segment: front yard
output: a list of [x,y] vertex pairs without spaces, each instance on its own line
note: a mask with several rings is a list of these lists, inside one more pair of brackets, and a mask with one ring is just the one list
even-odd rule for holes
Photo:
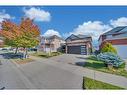
[[106,67],[103,61],[98,61],[96,57],[94,56],[90,56],[86,58],[85,63],[87,63],[83,66],[86,68],[92,69],[95,70],[104,72],[118,75],[122,76],[127,77],[127,72],[124,67],[114,68],[110,69]]
[[92,79],[85,77],[83,79],[83,89],[125,89],[117,86],[116,86],[106,83]]
[[33,53],[30,55],[40,57],[47,58],[60,55],[63,53],[59,52],[53,52],[49,53],[41,52],[36,52],[38,53]]
[[19,59],[11,59],[14,61],[19,64],[26,64],[30,62],[33,62],[34,60],[30,58],[25,59],[21,59],[17,58]]

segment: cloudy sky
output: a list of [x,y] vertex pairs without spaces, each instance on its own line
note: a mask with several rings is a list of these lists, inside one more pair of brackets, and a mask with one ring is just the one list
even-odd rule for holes
[[48,36],[54,35],[54,34],[59,36],[63,38],[65,38],[72,34],[79,34],[88,35],[92,36],[94,44],[97,40],[100,35],[101,34],[115,27],[120,26],[127,26],[127,6],[0,6],[0,22],[1,22],[5,19],[9,19],[14,22],[17,23],[18,23],[21,21],[21,17],[28,17],[32,19],[34,19],[35,22],[39,27],[41,31],[41,35]]

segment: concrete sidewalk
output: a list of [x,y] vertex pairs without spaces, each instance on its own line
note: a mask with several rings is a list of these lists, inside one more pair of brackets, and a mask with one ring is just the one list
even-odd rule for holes
[[53,58],[49,59],[51,58],[47,59],[39,58],[34,57],[35,60],[37,60],[35,61],[40,63],[45,62],[43,63],[48,64],[60,69],[62,69],[73,73],[78,75],[82,77],[84,76],[94,79],[107,83],[121,87],[126,88],[127,88],[127,78],[125,78],[125,77],[112,74],[110,74],[98,71],[93,70],[78,66],[70,64],[61,63],[63,62],[59,61],[59,62],[55,60],[52,60],[55,58],[51,59]]

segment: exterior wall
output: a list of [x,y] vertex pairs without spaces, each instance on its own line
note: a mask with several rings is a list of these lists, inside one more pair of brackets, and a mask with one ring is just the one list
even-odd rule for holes
[[117,50],[118,55],[122,58],[125,59],[127,59],[127,45],[113,45]]
[[108,35],[107,34],[106,39],[112,39],[114,37],[112,35]]
[[91,41],[91,38],[87,38],[87,39],[76,40],[72,40],[72,41],[69,39],[66,40],[66,43],[79,43],[84,42],[82,43],[86,42]]
[[55,52],[59,51],[61,48],[63,43],[64,45],[65,41],[59,39],[55,39],[51,42],[54,44],[54,48]]
[[56,38],[49,40],[50,39],[46,39],[43,37],[40,42],[40,47],[39,45],[40,49],[38,50],[41,50],[45,52],[56,52],[62,47],[60,46],[66,42],[64,41]]
[[99,44],[100,46],[102,42],[106,39],[106,35],[101,35],[99,39]]
[[125,39],[121,39],[109,40],[105,40],[108,42],[109,42],[114,45],[127,45],[127,38]]
[[120,33],[118,34],[108,35],[104,35],[100,36],[99,42],[101,43],[102,42],[105,40],[111,40],[122,39],[126,39],[127,37],[127,33]]
[[54,45],[45,45],[44,51],[47,52],[56,52],[55,48],[54,50]]
[[0,40],[0,47],[3,47],[4,43],[3,40]]
[[4,38],[0,36],[0,47],[3,47],[4,43],[3,38],[4,40]]
[[127,33],[125,33],[118,35],[114,35],[113,38],[121,39],[122,38],[127,38]]
[[108,40],[103,41],[99,46],[100,49],[103,45],[104,44],[106,43],[104,42],[108,42],[112,44],[113,45],[127,45],[127,38],[125,39],[120,39]]

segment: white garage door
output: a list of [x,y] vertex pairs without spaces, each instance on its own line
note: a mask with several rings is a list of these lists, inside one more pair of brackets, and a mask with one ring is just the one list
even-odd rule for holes
[[118,55],[122,58],[125,59],[127,59],[127,45],[113,45],[117,50]]

